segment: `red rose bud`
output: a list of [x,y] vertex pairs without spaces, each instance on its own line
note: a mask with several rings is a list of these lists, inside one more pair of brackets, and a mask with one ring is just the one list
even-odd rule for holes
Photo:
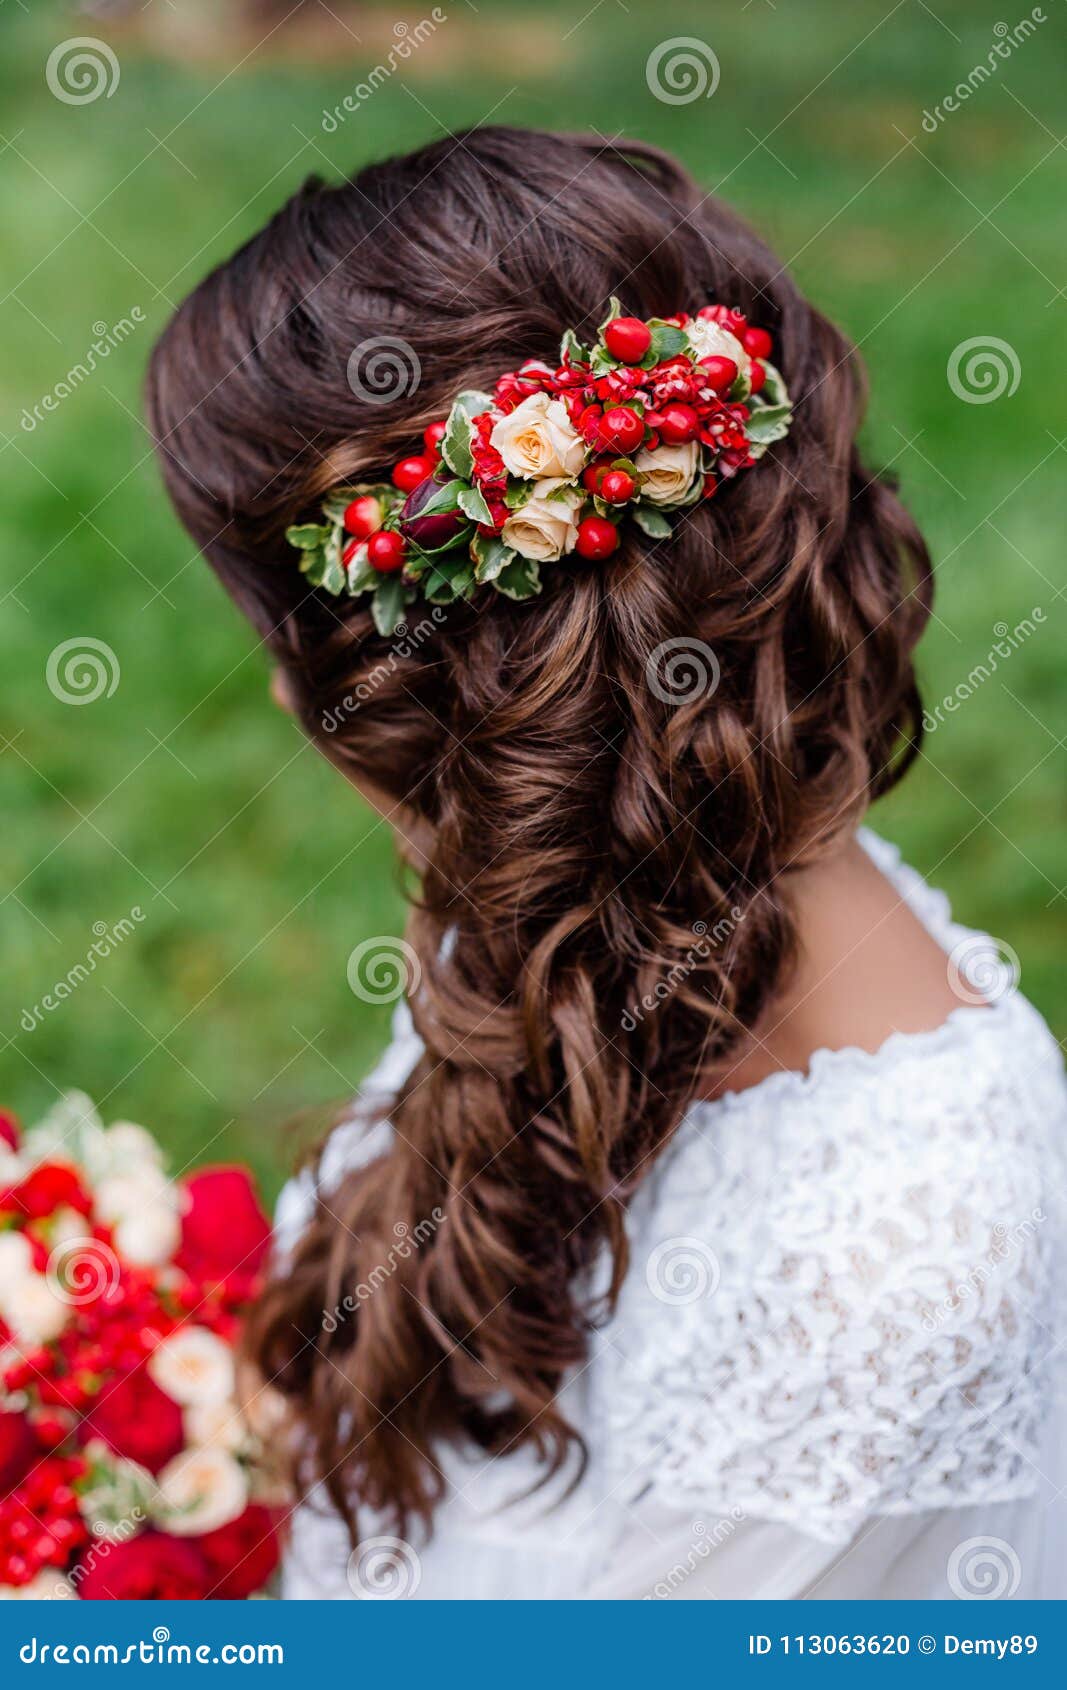
[[695,439],[699,429],[700,421],[696,411],[691,406],[681,403],[672,403],[663,408],[658,421],[658,430],[663,440],[670,444],[683,444]]
[[126,1541],[108,1544],[106,1553],[87,1557],[85,1567],[78,1581],[78,1595],[84,1600],[204,1600],[213,1590],[218,1578],[194,1539],[180,1539],[151,1528]]
[[441,443],[447,431],[447,420],[434,422],[427,426],[423,433],[423,440],[427,453],[434,455],[439,454]]
[[434,460],[428,456],[413,456],[397,461],[392,472],[392,480],[395,486],[403,492],[408,493],[415,489],[422,480],[433,473],[435,466]]
[[613,523],[604,518],[593,516],[584,519],[579,523],[575,550],[583,557],[592,560],[603,560],[614,552],[618,544],[618,533]]
[[750,366],[750,382],[752,394],[758,393],[764,387],[767,377],[767,372],[765,364],[757,359],[752,359]]
[[[183,1183],[186,1205],[182,1220],[181,1244],[175,1261],[190,1276],[205,1279],[224,1279],[235,1273],[255,1273],[261,1267],[270,1244],[271,1227],[247,1168],[223,1165],[199,1169]],[[368,541],[368,555],[375,568],[373,550],[384,542],[401,547],[401,562],[403,543],[398,535],[382,530]]]
[[710,355],[700,361],[700,367],[704,370],[707,383],[717,393],[728,391],[737,379],[738,373],[737,363],[731,358],[721,355]]
[[48,1217],[59,1207],[70,1207],[83,1214],[89,1214],[92,1204],[75,1169],[62,1162],[41,1163],[18,1185],[12,1188],[7,1197],[8,1204],[30,1220]]
[[604,334],[605,345],[611,356],[626,364],[637,364],[644,358],[651,345],[651,333],[646,323],[634,317],[620,317],[613,320],[606,328]]
[[645,426],[643,420],[633,410],[617,405],[605,411],[600,423],[599,436],[604,445],[612,449],[624,452],[632,451],[639,446],[644,436]]
[[771,336],[765,329],[747,327],[740,337],[745,350],[751,358],[765,359],[770,356],[773,344]]
[[346,531],[358,540],[365,540],[382,525],[383,515],[380,500],[370,495],[364,495],[352,501],[346,508],[343,514],[343,525]]
[[608,470],[603,476],[599,491],[606,502],[614,504],[624,504],[633,497],[636,485],[634,478],[623,470]]
[[462,511],[441,512],[421,517],[420,512],[441,489],[442,484],[432,475],[425,478],[409,493],[401,512],[400,529],[403,537],[423,550],[432,551],[449,544],[460,536],[466,527],[468,520]]

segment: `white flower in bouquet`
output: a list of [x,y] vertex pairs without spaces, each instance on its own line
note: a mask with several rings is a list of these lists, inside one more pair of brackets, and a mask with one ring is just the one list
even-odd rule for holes
[[729,358],[735,362],[739,373],[743,374],[749,371],[749,358],[739,340],[730,332],[714,321],[698,317],[687,324],[686,331],[689,342],[698,359],[716,355]]
[[0,1301],[5,1293],[19,1281],[33,1274],[33,1260],[31,1247],[26,1237],[20,1232],[5,1231],[0,1234]]
[[233,1352],[223,1340],[204,1326],[181,1326],[154,1350],[148,1364],[148,1370],[154,1382],[174,1401],[184,1406],[229,1402],[235,1392],[235,1374]]
[[56,1295],[46,1278],[32,1274],[0,1287],[0,1311],[21,1346],[34,1348],[51,1342],[60,1335],[72,1314],[69,1305]]
[[147,1166],[128,1173],[111,1174],[96,1185],[93,1192],[93,1203],[95,1216],[106,1225],[114,1225],[127,1215],[140,1212],[148,1205],[163,1204],[178,1209],[178,1196],[159,1168]]
[[568,486],[566,478],[555,477],[537,481],[527,502],[507,518],[501,531],[502,542],[524,557],[541,562],[557,561],[564,553],[573,549],[577,535],[577,515],[585,501],[585,492]]
[[586,456],[585,442],[573,427],[562,402],[545,393],[538,393],[528,397],[494,425],[490,435],[490,443],[500,455],[508,472],[517,477],[536,480],[553,477],[574,478],[582,471]]
[[180,1218],[173,1208],[163,1204],[155,1204],[141,1212],[125,1214],[114,1227],[113,1240],[119,1256],[137,1267],[159,1267],[170,1261],[178,1248],[181,1238]]
[[209,1446],[184,1451],[165,1466],[158,1478],[158,1490],[154,1508],[155,1518],[164,1529],[177,1536],[196,1535],[217,1529],[242,1514],[248,1502],[248,1483],[243,1467],[225,1450]]
[[183,1424],[189,1445],[224,1449],[235,1455],[243,1454],[248,1450],[250,1442],[250,1430],[236,1402],[232,1400],[195,1402],[184,1407]]
[[155,1479],[148,1470],[133,1460],[116,1455],[102,1440],[92,1439],[86,1444],[84,1453],[90,1465],[89,1477],[81,1493],[81,1512],[96,1537],[107,1542],[121,1542],[136,1534],[146,1522],[156,1489]]
[[163,1153],[149,1132],[141,1125],[128,1121],[117,1121],[105,1130],[96,1147],[98,1164],[88,1170],[96,1183],[116,1174],[131,1173],[135,1176],[140,1172],[161,1174],[164,1167]]
[[698,470],[698,449],[696,441],[672,445],[662,444],[653,451],[643,449],[637,453],[633,461],[642,478],[640,489],[641,498],[657,505],[676,505],[683,501],[691,489]]

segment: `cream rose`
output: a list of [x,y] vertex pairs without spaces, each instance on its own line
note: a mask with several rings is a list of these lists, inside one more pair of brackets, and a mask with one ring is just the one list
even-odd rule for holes
[[114,1225],[113,1240],[119,1256],[137,1267],[159,1267],[171,1261],[181,1241],[181,1226],[179,1217],[170,1206],[155,1202],[138,1213],[127,1213]]
[[232,1456],[220,1448],[204,1447],[185,1451],[165,1466],[158,1477],[158,1490],[154,1511],[161,1525],[174,1535],[196,1535],[217,1529],[242,1515],[248,1501],[248,1486],[244,1470]]
[[189,1444],[202,1447],[217,1447],[236,1454],[244,1450],[249,1443],[249,1429],[239,1409],[232,1400],[193,1403],[186,1407],[183,1414],[183,1426]]
[[491,445],[500,453],[508,473],[526,479],[539,479],[549,477],[576,478],[585,463],[586,444],[572,426],[563,403],[543,392],[530,396],[494,426],[490,436]]
[[201,1325],[179,1328],[155,1348],[148,1362],[148,1371],[154,1382],[177,1403],[184,1405],[226,1402],[235,1390],[235,1374],[232,1350],[215,1334]]
[[0,1585],[0,1600],[59,1600],[74,1599],[76,1592],[72,1583],[54,1569],[43,1569],[28,1582],[20,1586]]
[[528,502],[508,517],[501,532],[502,542],[528,559],[547,562],[555,561],[574,547],[577,537],[577,513],[585,501],[584,493],[567,486],[565,478],[548,478],[536,482]]
[[686,332],[691,346],[698,359],[715,355],[727,357],[735,362],[740,373],[747,373],[749,369],[749,358],[740,342],[734,335],[714,321],[697,317],[687,325]]
[[37,1275],[21,1278],[12,1285],[4,1287],[0,1300],[0,1309],[19,1344],[28,1347],[46,1344],[57,1338],[66,1325],[71,1312],[70,1306],[55,1294],[45,1278]]
[[33,1257],[30,1243],[21,1232],[6,1231],[0,1234],[0,1299],[4,1297],[5,1290],[11,1287],[18,1281],[33,1273]]
[[132,1173],[110,1175],[99,1182],[94,1191],[93,1200],[95,1217],[106,1225],[113,1225],[127,1215],[143,1212],[146,1207],[164,1204],[177,1208],[178,1200],[176,1193],[160,1170],[147,1164]]
[[642,449],[633,460],[641,476],[640,497],[658,505],[677,505],[684,499],[691,487],[697,472],[698,458],[698,446],[694,440],[683,444],[661,445],[653,451]]

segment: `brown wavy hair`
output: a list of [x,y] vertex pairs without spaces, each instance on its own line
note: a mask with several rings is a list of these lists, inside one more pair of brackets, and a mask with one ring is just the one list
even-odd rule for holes
[[[300,1485],[322,1480],[356,1540],[360,1506],[429,1523],[442,1488],[441,1446],[470,1440],[490,1454],[533,1445],[547,1476],[581,1449],[556,1397],[605,1307],[588,1305],[585,1270],[607,1253],[613,1302],[627,1268],[626,1204],[696,1097],[709,1094],[786,979],[796,936],[778,876],[832,846],[910,763],[922,729],[911,655],[929,611],[931,569],[922,538],[885,479],[866,472],[854,446],[864,389],[856,354],[740,219],[652,146],[487,127],[368,168],[338,187],[310,180],[257,235],[186,298],[153,353],[147,404],[168,487],[184,523],[286,672],[305,730],[331,757],[414,813],[430,845],[407,935],[422,977],[410,1005],[426,1051],[391,1106],[392,1149],[345,1177],[265,1293],[249,1331],[257,1366],[289,1399],[299,1431]],[[414,606],[407,642],[379,638],[364,604],[309,592],[282,533],[335,484],[383,474],[463,387],[484,387],[528,356],[553,360],[564,327],[590,338],[613,293],[639,318],[727,302],[768,328],[798,411],[790,436],[656,546],[632,529],[606,563],[569,558],[546,570],[542,596],[518,605],[492,594],[437,614]],[[350,353],[383,335],[405,340],[422,369],[413,391],[360,397],[346,377]],[[714,653],[719,685],[650,686],[649,660],[671,640],[698,666]],[[392,1250],[401,1223],[424,1240],[401,1261]]]

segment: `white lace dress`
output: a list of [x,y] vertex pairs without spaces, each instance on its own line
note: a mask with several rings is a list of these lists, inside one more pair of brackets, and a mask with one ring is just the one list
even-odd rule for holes
[[[783,1072],[746,1091],[694,1106],[631,1206],[632,1266],[613,1320],[595,1336],[587,1365],[565,1386],[566,1411],[586,1436],[590,1466],[569,1497],[560,1484],[515,1503],[537,1474],[525,1451],[500,1461],[446,1451],[442,1458],[450,1488],[431,1539],[400,1543],[385,1523],[363,1516],[364,1545],[351,1559],[341,1524],[316,1500],[297,1510],[285,1574],[286,1597],[557,1598],[924,1598],[1067,1595],[1067,1500],[1055,1404],[1062,1278],[1067,1102],[1060,1052],[1041,1018],[993,961],[992,943],[952,923],[946,901],[871,833],[861,835],[868,852],[962,971],[964,1002],[936,1032],[891,1036],[878,1053],[820,1050],[805,1076]],[[319,1174],[325,1186],[384,1146],[390,1129],[352,1122],[334,1134]],[[367,1087],[391,1091],[416,1061],[420,1046],[403,1009],[392,1045]],[[308,1175],[286,1187],[278,1209],[279,1244],[287,1249],[308,1219],[314,1194]]]

